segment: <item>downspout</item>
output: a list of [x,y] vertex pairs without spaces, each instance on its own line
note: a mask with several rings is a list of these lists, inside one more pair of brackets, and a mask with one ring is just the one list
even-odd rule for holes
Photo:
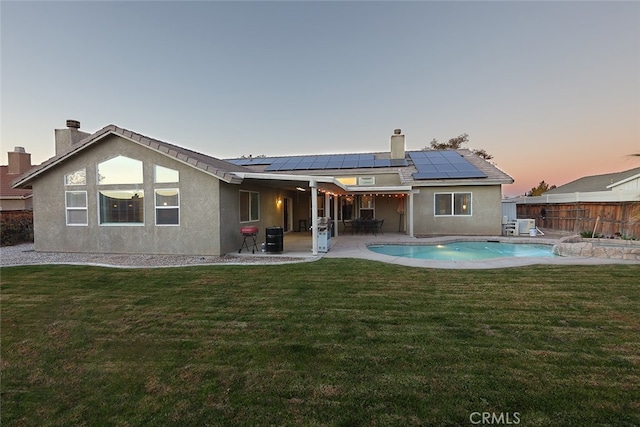
[[318,196],[317,189],[317,181],[310,181],[309,184],[311,191],[311,213],[312,219],[311,223],[312,235],[312,252],[313,256],[318,255],[318,219],[317,212],[318,208],[317,197]]

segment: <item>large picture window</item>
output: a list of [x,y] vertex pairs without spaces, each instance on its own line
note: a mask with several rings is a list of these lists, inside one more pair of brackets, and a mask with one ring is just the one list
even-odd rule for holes
[[239,193],[239,198],[240,222],[258,221],[260,217],[259,212],[259,193],[255,192],[241,190]]
[[467,216],[471,215],[471,193],[436,193],[434,203],[434,212],[435,216]]
[[99,216],[100,224],[144,224],[144,194],[143,190],[117,190],[111,191],[105,190],[99,192]]
[[66,217],[66,224],[72,226],[84,226],[88,225],[87,195],[87,191],[65,191]]
[[178,189],[159,189],[155,191],[155,201],[156,225],[179,225],[179,209],[180,204],[179,197],[179,193]]

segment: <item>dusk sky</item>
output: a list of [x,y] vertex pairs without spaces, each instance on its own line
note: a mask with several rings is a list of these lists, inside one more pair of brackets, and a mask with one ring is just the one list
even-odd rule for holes
[[78,119],[87,133],[112,124],[219,158],[253,155],[284,155],[389,151],[389,138],[396,127],[404,131],[408,151],[422,149],[435,138],[442,142],[468,132],[471,148],[481,148],[493,155],[495,164],[515,179],[515,184],[503,187],[506,196],[524,194],[542,180],[558,186],[583,176],[621,171],[640,166],[640,139],[640,2],[306,2],[185,2],[1,1],[1,163],[6,165],[7,151],[23,145],[36,165],[54,155],[54,128],[64,128],[66,119]]

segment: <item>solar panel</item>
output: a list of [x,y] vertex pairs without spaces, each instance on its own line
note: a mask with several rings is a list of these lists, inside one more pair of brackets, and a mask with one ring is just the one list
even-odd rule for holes
[[444,179],[467,178],[479,178],[486,177],[486,174],[480,171],[466,159],[458,153],[454,151],[446,151],[431,151],[409,152],[409,156],[418,172],[413,174],[413,178],[418,180],[423,179]]
[[[232,163],[241,166],[266,165],[264,171],[310,170],[337,169],[368,168],[397,167],[409,165],[406,159],[376,159],[374,154],[370,153],[362,154],[313,155],[299,156],[275,157],[239,158],[227,160]],[[422,152],[415,152],[416,158],[413,163],[418,162],[431,166],[434,162]],[[446,164],[442,157],[435,162],[441,164]]]
[[373,167],[374,165],[374,159],[371,159],[363,158],[358,160],[357,167],[362,168],[369,167]]

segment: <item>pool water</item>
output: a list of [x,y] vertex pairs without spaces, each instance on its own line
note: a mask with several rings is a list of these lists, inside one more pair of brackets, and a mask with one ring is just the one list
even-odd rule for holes
[[434,245],[411,245],[393,244],[371,245],[367,248],[373,252],[396,257],[450,261],[471,261],[505,257],[554,257],[551,246],[539,244],[521,244],[490,242],[456,242]]

